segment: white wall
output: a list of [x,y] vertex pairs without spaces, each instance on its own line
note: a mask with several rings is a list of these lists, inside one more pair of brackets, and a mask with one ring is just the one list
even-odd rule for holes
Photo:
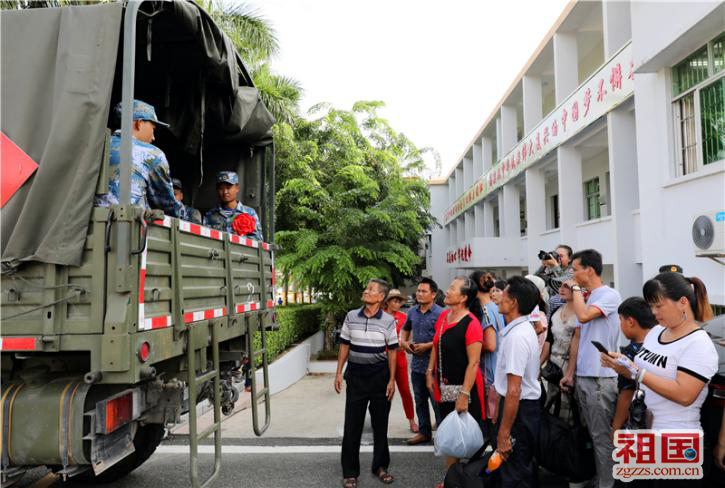
[[[600,203],[606,202],[608,205],[601,205],[600,209],[601,217],[605,217],[611,214],[608,200],[609,178],[608,179],[609,163],[608,151],[605,150],[590,159],[582,160],[582,186],[585,182],[597,177],[599,178]],[[587,220],[587,210],[586,203],[584,203],[584,213],[581,220],[582,222]]]
[[671,107],[671,83],[669,74],[671,66],[704,44],[717,32],[722,32],[725,6],[722,2],[698,2],[674,3],[632,2],[632,23],[634,61],[637,72],[635,78],[635,110],[640,206],[639,224],[641,229],[643,279],[648,279],[656,274],[660,266],[666,264],[677,264],[683,267],[686,276],[698,276],[706,283],[712,304],[725,304],[725,267],[705,258],[696,258],[691,241],[691,227],[693,219],[698,213],[725,210],[725,162],[715,163],[691,175],[674,179],[674,148]]
[[555,175],[546,179],[545,192],[546,204],[546,229],[550,230],[554,229],[554,212],[552,202],[552,196],[557,195],[559,190],[558,187],[558,179]]
[[691,1],[631,1],[631,22],[634,64],[638,69],[644,64],[646,72],[655,72],[667,65],[675,62],[698,48],[722,30],[725,19],[725,3],[718,0],[695,0]]

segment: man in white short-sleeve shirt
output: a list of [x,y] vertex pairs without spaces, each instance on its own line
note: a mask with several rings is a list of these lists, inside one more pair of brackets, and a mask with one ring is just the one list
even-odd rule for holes
[[[599,352],[591,341],[599,342],[607,351],[618,351],[618,341],[620,330],[618,308],[621,302],[621,297],[617,291],[603,284],[601,277],[603,266],[601,254],[595,250],[589,249],[575,253],[572,259],[573,263],[574,279],[565,283],[573,292],[572,306],[577,318],[577,325],[570,345],[569,358],[576,358],[576,361],[570,361],[560,385],[564,391],[569,391],[574,385],[576,398],[594,444],[598,484],[599,488],[611,488],[614,484],[612,469],[614,464],[612,453],[614,449],[610,435],[617,395],[616,371],[601,366]],[[587,288],[591,293],[585,302],[582,287]]]
[[[508,280],[499,308],[506,320],[506,327],[500,332],[501,342],[498,352],[494,383],[495,388],[500,397],[497,409],[496,436],[496,450],[507,460],[500,469],[501,486],[532,487],[536,485],[536,465],[533,458],[538,439],[540,411],[539,400],[541,393],[540,384],[538,380],[539,368],[539,347],[536,334],[528,317],[539,299],[539,291],[532,282],[517,275]],[[511,438],[516,439],[515,450],[511,445]]]

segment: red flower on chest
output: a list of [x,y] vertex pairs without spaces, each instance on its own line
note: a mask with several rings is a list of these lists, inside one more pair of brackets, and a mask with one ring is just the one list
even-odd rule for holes
[[232,229],[237,235],[244,236],[250,234],[254,232],[256,227],[256,219],[252,216],[248,214],[244,213],[234,218],[232,225]]

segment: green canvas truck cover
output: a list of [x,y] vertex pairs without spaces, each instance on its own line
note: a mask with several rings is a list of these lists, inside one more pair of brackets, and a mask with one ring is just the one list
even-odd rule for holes
[[[39,164],[37,170],[0,209],[2,262],[33,261],[64,265],[80,265],[103,155],[105,137],[112,105],[120,100],[121,54],[119,47],[122,29],[123,6],[119,3],[46,9],[34,9],[0,12],[1,131]],[[171,125],[169,130],[177,147],[207,165],[202,156],[204,145],[210,142],[243,146],[269,144],[274,119],[264,105],[232,43],[202,8],[190,1],[178,2],[144,2],[137,23],[135,97],[154,103],[160,118]],[[195,165],[194,171],[204,173],[203,165]],[[205,173],[213,175],[213,161]]]
[[101,165],[119,38],[122,10],[120,3],[76,8],[32,9],[21,11],[4,11],[0,14],[1,50],[0,56],[1,92],[0,103],[2,132],[31,157],[39,166],[36,172],[21,186],[0,211],[2,226],[2,260],[31,260],[59,264],[79,265],[92,208],[95,188]]

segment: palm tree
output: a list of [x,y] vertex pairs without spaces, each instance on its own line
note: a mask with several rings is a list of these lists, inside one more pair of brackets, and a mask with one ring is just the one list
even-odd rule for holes
[[223,0],[195,0],[206,11],[229,37],[243,59],[264,103],[278,121],[291,122],[298,117],[299,103],[302,92],[301,84],[295,79],[273,73],[270,67],[270,60],[278,54],[279,46],[274,29],[260,11],[242,3],[231,4]]

